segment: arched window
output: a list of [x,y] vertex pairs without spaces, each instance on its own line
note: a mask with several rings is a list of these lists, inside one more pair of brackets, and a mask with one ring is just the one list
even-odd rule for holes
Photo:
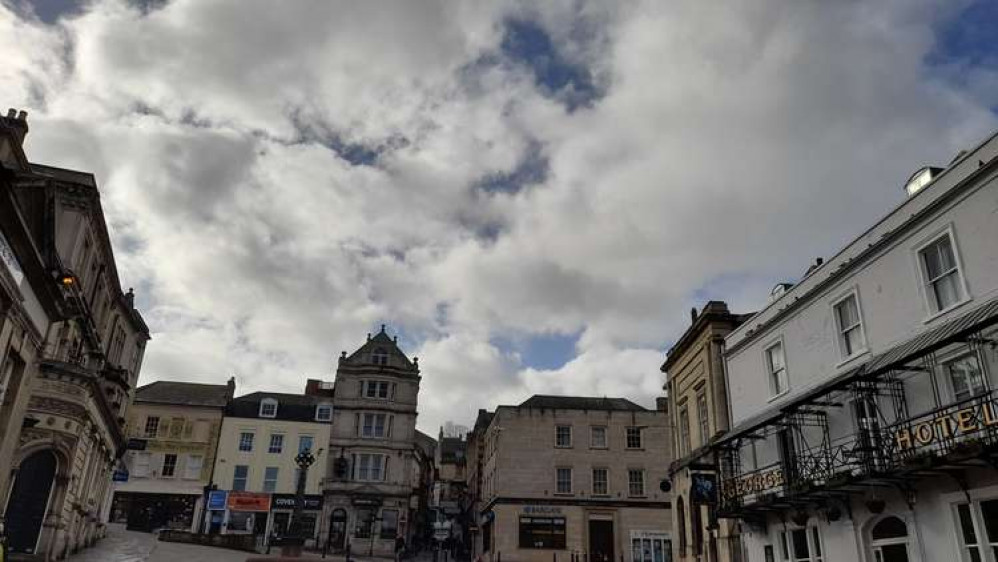
[[377,365],[387,365],[388,361],[388,353],[382,348],[378,348],[373,351],[372,356],[372,362]]
[[887,516],[876,523],[870,532],[871,548],[875,562],[909,562],[908,545],[908,535],[906,523],[896,516]]
[[677,502],[678,536],[679,534],[679,551],[681,556],[686,554],[687,543],[686,524],[686,518],[684,502],[682,496],[679,496]]
[[259,417],[275,418],[278,407],[278,401],[272,398],[266,398],[260,401]]

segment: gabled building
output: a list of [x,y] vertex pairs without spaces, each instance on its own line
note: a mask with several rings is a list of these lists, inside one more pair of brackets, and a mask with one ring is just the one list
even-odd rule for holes
[[235,391],[235,381],[233,377],[227,384],[216,385],[171,381],[158,381],[138,388],[127,418],[126,435],[129,450],[122,459],[124,467],[114,485],[114,496],[110,520],[127,524],[128,529],[148,531],[165,528],[187,530],[195,530],[203,508],[206,487],[210,482],[224,411]]
[[414,534],[414,521],[422,492],[416,428],[417,402],[421,377],[417,359],[410,360],[382,325],[382,330],[349,356],[343,351],[336,373],[334,396],[334,424],[329,444],[328,467],[324,488],[325,516],[329,523],[323,532],[333,550],[344,550],[349,542],[355,554],[393,555],[397,536],[410,542]]
[[728,520],[717,521],[717,468],[715,454],[708,446],[729,429],[729,404],[723,357],[725,336],[751,316],[732,314],[724,301],[709,301],[699,313],[693,308],[691,325],[669,350],[661,371],[667,374],[667,388],[672,427],[673,463],[669,466],[674,495],[674,559],[678,562],[743,562],[738,523]]
[[741,520],[749,560],[923,562],[948,560],[993,561],[998,543],[998,403],[995,391],[998,378],[998,135],[959,155],[947,167],[923,167],[906,182],[907,199],[828,260],[815,263],[797,284],[774,296],[769,305],[725,337],[732,428],[712,445],[720,456],[721,488],[720,516]]
[[[95,178],[92,174],[25,162],[21,146],[28,129],[23,112],[2,117],[4,177],[2,228],[14,253],[4,257],[8,282],[17,280],[19,267],[25,277],[5,288],[10,296],[11,316],[22,336],[7,350],[1,375],[8,391],[0,408],[0,422],[6,424],[0,457],[11,469],[2,476],[9,484],[0,488],[11,553],[58,559],[94,542],[104,534],[103,518],[111,498],[111,472],[125,449],[124,424],[150,333],[134,304],[134,293],[122,291]],[[23,280],[32,285],[33,296],[26,289]],[[43,282],[39,266],[50,281]],[[17,434],[16,445],[9,439]]]

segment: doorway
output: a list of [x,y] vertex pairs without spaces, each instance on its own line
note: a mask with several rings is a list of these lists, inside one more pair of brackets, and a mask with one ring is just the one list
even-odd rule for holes
[[342,551],[345,547],[345,542],[347,523],[347,515],[345,510],[341,509],[337,509],[333,511],[330,520],[329,543],[333,551]]
[[591,562],[614,562],[614,543],[613,520],[605,520],[589,519],[589,550]]
[[57,465],[55,456],[50,449],[34,453],[21,463],[6,511],[8,519],[7,530],[10,552],[34,554],[48,507]]
[[908,543],[908,536],[906,524],[900,518],[893,516],[888,516],[877,523],[871,530],[871,546],[875,562],[909,562]]

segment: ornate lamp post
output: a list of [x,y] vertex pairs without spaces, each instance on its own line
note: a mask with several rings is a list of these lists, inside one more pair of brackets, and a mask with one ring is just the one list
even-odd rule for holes
[[323,449],[321,448],[313,455],[310,449],[303,449],[294,459],[299,469],[296,491],[296,500],[288,535],[282,542],[282,556],[300,557],[305,538],[301,520],[305,502],[305,492],[308,470],[316,461],[318,456],[322,453]]

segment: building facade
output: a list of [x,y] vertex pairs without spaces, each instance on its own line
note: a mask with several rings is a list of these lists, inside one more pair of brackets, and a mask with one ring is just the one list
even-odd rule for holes
[[323,396],[257,392],[232,399],[225,409],[212,480],[218,489],[209,494],[205,531],[212,533],[257,535],[262,542],[288,533],[300,472],[294,458],[301,452],[309,450],[318,461],[306,474],[302,529],[307,537],[306,546],[316,546],[322,511],[322,482],[333,414],[332,399]]
[[466,435],[456,436],[447,436],[441,426],[434,453],[434,465],[435,473],[432,491],[431,508],[434,513],[434,519],[439,529],[445,527],[454,541],[454,549],[464,552],[470,541],[469,532],[470,522],[466,520],[462,506],[466,495],[467,487],[466,471],[467,467],[467,446]]
[[[35,256],[41,261],[49,278],[57,285],[64,305],[60,311],[48,305],[45,286],[35,296],[46,310],[49,323],[40,331],[40,314],[33,315],[34,328],[44,335],[44,349],[31,366],[18,364],[3,375],[10,381],[21,379],[6,422],[18,437],[14,448],[5,442],[0,454],[10,454],[10,471],[6,476],[4,512],[12,554],[58,559],[95,542],[104,532],[103,517],[110,503],[111,473],[125,447],[124,424],[150,332],[135,307],[133,292],[122,292],[95,179],[92,174],[30,163],[7,175],[19,215],[18,219],[33,241]],[[20,143],[28,129],[23,114],[5,117],[4,127],[17,129]],[[16,349],[21,360],[38,347],[27,333],[10,349]],[[25,260],[20,266],[35,279],[33,260]],[[4,215],[4,235],[14,231],[7,221],[15,217]],[[9,241],[25,252],[23,241]]]
[[596,562],[609,562],[621,559],[631,562],[668,562],[671,558],[671,497],[667,483],[671,432],[664,402],[660,402],[661,409],[651,411],[625,399],[535,395],[518,406],[498,406],[479,438],[484,443],[481,464],[481,494],[475,552],[490,560],[541,561],[578,559]]
[[717,469],[715,455],[708,445],[729,429],[729,408],[723,357],[725,336],[750,316],[731,314],[725,302],[709,301],[699,313],[692,311],[692,324],[669,351],[661,370],[666,373],[670,415],[672,419],[673,462],[669,468],[674,492],[673,527],[675,539],[673,543],[676,562],[743,562],[738,522],[717,519]]
[[126,433],[128,451],[122,460],[125,469],[117,471],[110,520],[126,524],[129,529],[147,531],[163,528],[186,530],[196,529],[212,474],[224,410],[236,390],[234,378],[228,384],[216,385],[169,381],[159,381],[138,388],[128,418]]
[[725,338],[733,428],[714,446],[721,460],[721,516],[742,520],[749,560],[927,562],[940,560],[995,561],[998,542],[998,410],[994,390],[998,368],[998,224],[998,135],[959,156],[946,168],[923,168],[906,184],[907,200],[828,261],[816,263],[800,281]]
[[328,470],[324,493],[327,526],[322,530],[332,550],[343,550],[349,545],[356,554],[393,555],[397,536],[410,542],[416,531],[414,521],[420,502],[422,477],[415,427],[419,386],[421,378],[417,358],[410,361],[382,326],[382,330],[351,355],[342,354],[336,374],[334,394],[334,423],[329,443]]

